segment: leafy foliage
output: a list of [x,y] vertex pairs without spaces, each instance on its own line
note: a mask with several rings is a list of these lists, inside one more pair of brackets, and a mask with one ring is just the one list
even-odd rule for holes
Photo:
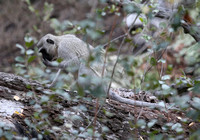
[[[54,9],[54,5],[45,1],[43,10],[38,10],[32,5],[30,0],[26,0],[27,6],[32,13],[36,15],[41,22],[49,22],[52,30],[58,35],[71,33],[70,34],[82,35],[84,41],[95,41],[98,47],[97,43],[102,44],[108,42],[106,51],[107,57],[106,67],[108,71],[107,80],[113,80],[113,85],[116,87],[130,88],[136,91],[144,90],[159,91],[156,95],[159,99],[163,99],[168,102],[173,103],[194,122],[199,122],[200,118],[200,106],[199,91],[200,81],[199,77],[191,77],[184,72],[185,68],[175,66],[181,63],[182,57],[188,68],[192,68],[195,76],[199,76],[199,44],[191,45],[192,41],[189,39],[190,45],[178,51],[174,51],[179,44],[180,40],[187,40],[180,28],[182,19],[185,12],[185,6],[178,6],[178,11],[172,18],[171,22],[167,23],[160,23],[156,32],[157,36],[154,36],[149,25],[158,11],[157,7],[158,3],[151,1],[146,5],[139,7],[140,1],[132,2],[129,4],[123,4],[123,10],[119,3],[115,2],[106,5],[104,1],[99,1],[100,4],[95,8],[95,16],[86,18],[82,20],[61,20],[50,16]],[[94,129],[92,127],[87,129],[84,133],[80,133],[85,129],[81,127],[77,130],[72,127],[75,121],[80,122],[84,119],[80,114],[73,114],[69,109],[59,113],[60,110],[64,110],[64,106],[58,103],[62,100],[70,102],[71,101],[78,103],[79,99],[82,98],[87,101],[92,99],[84,96],[85,91],[78,86],[78,94],[73,96],[62,90],[74,87],[75,82],[72,74],[68,74],[62,73],[59,77],[57,84],[51,90],[55,91],[55,94],[46,93],[40,97],[33,92],[28,92],[27,96],[33,97],[35,100],[30,101],[29,104],[34,106],[35,111],[32,117],[33,122],[27,118],[25,121],[30,128],[39,131],[38,139],[51,134],[60,139],[67,137],[72,138],[80,137],[85,138],[95,135],[96,139],[101,137],[110,130],[104,126],[102,134],[98,133],[93,133]],[[25,77],[40,81],[45,85],[49,83],[55,76],[55,71],[44,67],[40,59],[38,52],[38,48],[34,47],[38,40],[34,36],[27,33],[24,39],[25,45],[16,44],[16,47],[20,49],[20,55],[15,58],[16,63],[14,68],[16,73]],[[117,59],[115,55],[119,49],[120,44],[124,41],[119,40],[121,39],[112,42],[112,33],[119,28],[124,28],[123,24],[116,25],[114,20],[110,30],[106,30],[104,26],[103,21],[114,16],[117,18],[126,18],[123,16],[134,12],[144,15],[148,18],[138,17],[144,28],[139,28],[131,31],[131,35],[135,35],[142,34],[142,38],[148,46],[145,52],[141,55],[135,56],[129,53],[131,47],[131,52],[135,47],[134,36],[124,36],[125,43],[122,48],[126,54],[120,53],[118,64],[114,72],[114,76],[112,77],[113,66]],[[141,130],[141,132],[145,132],[144,135],[153,139],[162,139],[166,136],[160,131],[152,130],[158,121],[157,118],[148,122],[142,119],[132,118],[136,120],[135,123],[129,122],[133,129]],[[161,129],[164,133],[171,131],[175,133],[170,135],[167,138],[182,139],[186,138],[183,132],[183,124],[187,122],[184,118],[181,118],[183,123],[173,122],[175,123],[164,123]],[[166,55],[169,46],[175,44],[170,50],[175,52],[173,58],[176,63],[170,63]],[[198,128],[196,131],[188,130],[191,135],[187,137],[191,139],[196,139],[200,133]],[[92,91],[94,96],[102,92],[102,87],[98,87]],[[192,14],[199,11],[198,2],[196,2],[194,8],[190,9]],[[91,56],[87,63],[91,63],[98,61],[99,57]],[[87,112],[87,107],[81,105],[73,109]],[[6,130],[0,129],[0,136],[4,135],[8,135]],[[52,110],[58,111],[58,115],[52,117]],[[40,29],[35,25],[33,30],[40,33]],[[92,79],[95,83],[102,82],[101,79]],[[92,77],[86,77],[83,82],[88,82]],[[67,122],[64,122],[66,116],[71,116]],[[109,112],[105,112],[105,115],[112,116]],[[129,30],[125,30],[125,34],[129,34]],[[199,13],[194,16],[199,17]],[[173,38],[171,34],[176,34]],[[186,90],[181,91],[181,87]],[[197,19],[195,22],[200,23]],[[59,64],[62,60],[58,60]],[[182,74],[178,74],[180,70]]]

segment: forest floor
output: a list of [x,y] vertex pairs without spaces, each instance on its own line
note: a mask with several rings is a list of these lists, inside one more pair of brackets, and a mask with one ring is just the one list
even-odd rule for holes
[[[146,133],[162,134],[167,137],[168,135],[173,136],[183,135],[187,137],[194,131],[200,128],[200,123],[193,121],[187,117],[184,111],[174,110],[168,110],[152,109],[148,107],[139,107],[122,103],[112,100],[107,99],[97,117],[97,130],[99,134],[103,133],[102,125],[110,129],[106,132],[105,139],[111,139],[114,137],[120,139],[135,137],[142,139],[148,139]],[[19,49],[14,46],[18,43],[24,45],[24,37],[28,32],[39,39],[43,35],[47,33],[55,33],[50,27],[50,23],[46,22],[42,24],[37,19],[36,15],[30,12],[26,3],[19,0],[7,0],[5,1],[0,1],[0,57],[0,71],[14,73],[13,66],[15,63],[15,57],[20,55]],[[9,127],[14,127],[18,126],[25,132],[27,128],[27,124],[23,123],[25,118],[31,118],[35,110],[26,103],[31,99],[26,99],[26,92],[31,91],[36,91],[33,89],[23,89],[26,85],[9,81],[6,82],[5,79],[0,79],[0,121],[11,126]],[[84,119],[77,121],[72,120],[72,129],[76,130],[80,133],[79,127],[86,128],[92,120],[95,114],[95,110],[96,100],[93,98],[91,102],[81,100],[78,102],[68,102],[67,100],[61,101],[59,100],[55,103],[64,105],[64,110],[48,110],[52,117],[51,121],[59,115],[67,111],[65,110],[70,110],[72,114],[78,114]],[[47,1],[54,4],[54,10],[52,16],[62,21],[66,19],[73,20],[81,20],[86,18],[86,13],[90,13],[91,6],[87,0],[82,1],[65,3],[61,1],[51,0]],[[180,69],[183,69],[187,66],[182,55],[178,64],[175,56],[183,47],[180,45],[164,54],[164,58],[166,58],[167,62],[174,65],[172,78],[175,78],[181,75]],[[109,18],[105,18],[104,24],[107,31],[111,29],[114,16],[109,16]],[[32,0],[33,5],[39,9],[43,9],[44,2]],[[118,29],[113,33],[113,37],[117,37],[123,32],[122,29]],[[78,113],[76,109],[81,105],[86,106],[86,112],[81,110]],[[33,26],[36,25],[42,27],[40,33],[34,31]],[[139,123],[137,128],[134,127],[138,120],[144,120],[148,123]],[[53,122],[55,126],[64,127],[62,123]],[[89,44],[100,44],[101,42],[94,42],[89,39]],[[65,114],[65,121],[71,117],[70,114]],[[26,132],[25,136],[32,137],[31,132]],[[183,130],[178,129],[181,123]],[[117,22],[121,22],[122,18],[118,18]],[[24,113],[15,113],[19,112],[22,108]],[[15,97],[20,97],[20,100],[16,100]],[[144,125],[144,128],[142,129],[139,125]],[[134,99],[139,99],[135,94]],[[36,93],[41,94],[41,90]],[[108,38],[109,33],[105,34]],[[173,129],[164,129],[169,127]],[[37,84],[41,87],[44,85]],[[19,87],[17,89],[15,84]],[[191,76],[191,73],[187,74]],[[158,120],[155,123],[154,120]],[[63,131],[59,131],[60,134]],[[6,76],[10,76],[5,74]],[[35,84],[32,80],[33,84]]]

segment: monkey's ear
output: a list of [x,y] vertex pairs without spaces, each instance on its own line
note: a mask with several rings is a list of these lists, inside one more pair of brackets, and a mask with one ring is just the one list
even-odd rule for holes
[[47,39],[46,42],[50,44],[54,44],[54,41],[50,39]]

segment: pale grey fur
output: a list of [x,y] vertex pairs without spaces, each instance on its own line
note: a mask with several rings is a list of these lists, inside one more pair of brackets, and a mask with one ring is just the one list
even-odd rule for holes
[[[88,66],[87,66],[85,61],[93,51],[94,49],[92,46],[86,43],[74,35],[68,34],[67,35],[55,36],[51,34],[48,34],[43,37],[40,40],[37,45],[39,47],[39,51],[43,49],[45,49],[47,53],[53,57],[53,60],[58,60],[56,59],[61,58],[63,60],[60,64],[56,65],[53,62],[43,58],[43,63],[47,66],[60,69],[64,69],[71,67],[76,66],[78,70],[78,77],[76,78],[82,79],[84,79],[79,77],[84,74],[91,76],[96,76],[100,77],[101,75],[102,70],[102,66],[101,64],[93,63],[92,65]],[[50,87],[54,85],[60,73],[60,70],[57,73],[55,78],[50,86]],[[45,40],[50,39],[54,41],[54,44],[50,44]],[[78,81],[83,81],[81,80],[80,80]]]

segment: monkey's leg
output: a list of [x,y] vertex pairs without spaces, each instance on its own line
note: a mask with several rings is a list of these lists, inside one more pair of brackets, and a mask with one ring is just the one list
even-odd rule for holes
[[61,70],[60,68],[56,74],[55,78],[54,79],[50,85],[48,85],[48,88],[50,88],[55,84],[57,80],[59,75],[60,75]]

